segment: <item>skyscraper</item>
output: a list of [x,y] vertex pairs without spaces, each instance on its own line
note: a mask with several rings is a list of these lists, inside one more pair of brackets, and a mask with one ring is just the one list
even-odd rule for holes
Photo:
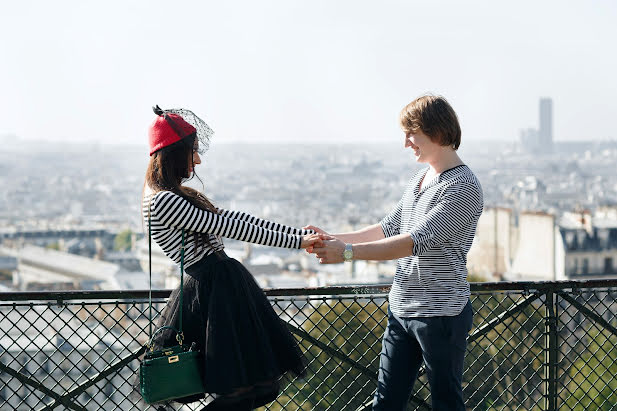
[[553,140],[552,125],[552,98],[541,98],[539,106],[539,131],[538,129],[539,144],[541,149],[546,152],[552,151]]

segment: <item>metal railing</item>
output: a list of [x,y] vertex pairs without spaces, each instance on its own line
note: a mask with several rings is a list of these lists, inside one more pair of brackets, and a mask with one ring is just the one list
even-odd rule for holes
[[[474,310],[474,326],[469,336],[464,377],[464,393],[468,410],[555,410],[559,409],[610,410],[617,408],[617,280],[579,282],[472,283],[472,302]],[[63,292],[0,293],[0,409],[46,410],[59,409],[84,410],[201,409],[206,402],[184,406],[172,403],[150,408],[142,403],[132,387],[148,330],[147,291],[95,292]],[[369,410],[375,389],[382,335],[386,322],[388,285],[364,286],[266,290],[271,303],[300,343],[308,362],[308,373],[304,379],[283,378],[283,392],[266,410]],[[407,409],[430,410],[430,395],[426,377],[422,369]],[[155,291],[155,314],[161,311],[170,291]]]

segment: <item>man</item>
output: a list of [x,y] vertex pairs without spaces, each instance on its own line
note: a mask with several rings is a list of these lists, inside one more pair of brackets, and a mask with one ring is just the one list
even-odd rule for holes
[[316,227],[308,226],[323,234],[324,244],[311,250],[325,264],[354,260],[385,260],[398,259],[396,272],[389,296],[388,323],[383,337],[377,388],[372,410],[405,410],[421,365],[424,360],[431,392],[432,408],[437,411],[465,410],[462,389],[462,375],[467,336],[472,324],[472,313],[469,284],[467,280],[466,256],[472,243],[478,220],[483,210],[483,196],[481,187],[476,177],[457,155],[461,137],[459,122],[453,109],[443,97],[427,95],[414,100],[403,109],[400,115],[400,124],[405,134],[405,148],[412,148],[416,161],[429,165],[414,175],[409,182],[401,199],[394,209],[379,223],[354,232],[330,235]]

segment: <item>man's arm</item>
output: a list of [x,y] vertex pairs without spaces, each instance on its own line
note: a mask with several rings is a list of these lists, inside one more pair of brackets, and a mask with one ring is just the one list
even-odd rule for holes
[[423,217],[422,221],[417,224],[410,230],[409,234],[413,240],[413,255],[420,256],[430,249],[449,240],[456,234],[477,221],[483,209],[483,194],[479,186],[470,182],[465,182],[448,187],[437,204]]
[[[381,240],[356,244],[353,245],[353,259],[372,260],[383,260],[394,259],[412,255],[420,256],[430,249],[448,240],[478,218],[482,211],[483,199],[481,188],[474,184],[465,182],[448,187],[445,191],[438,204],[431,209],[408,233],[401,233],[397,230],[390,230],[391,225],[384,219],[382,226],[387,238]],[[338,263],[343,261],[344,240],[326,238],[323,244],[311,249],[323,263]],[[400,218],[400,213],[393,216]]]
[[354,244],[359,243],[375,241],[386,238],[381,225],[378,223],[353,232],[344,233],[330,234],[319,228],[311,225],[304,227],[304,229],[313,230],[318,233],[338,238],[344,242]]
[[[352,247],[354,260],[392,260],[411,255],[413,250],[413,240],[409,234],[400,234],[395,236],[380,239],[375,241],[356,243]],[[345,241],[340,238],[336,238],[329,240],[325,240],[323,246],[314,246],[313,251],[320,260],[320,263],[325,264],[338,263],[343,262],[343,253],[345,246]]]
[[302,228],[312,230],[319,234],[335,237],[347,243],[355,244],[359,243],[376,241],[399,234],[400,221],[402,211],[403,199],[401,199],[390,213],[378,223],[353,232],[333,234],[330,234],[319,228],[311,225]]

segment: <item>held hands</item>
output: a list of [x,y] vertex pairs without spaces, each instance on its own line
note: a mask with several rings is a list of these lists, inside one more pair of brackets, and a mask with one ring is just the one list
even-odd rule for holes
[[302,235],[301,246],[299,247],[306,249],[310,253],[309,249],[312,250],[314,246],[323,246],[323,235],[319,234],[308,234],[303,236]]
[[319,241],[317,241],[312,245],[306,248],[307,253],[315,254],[321,264],[329,264],[340,263],[344,261],[343,254],[345,247],[345,243],[337,238],[323,234],[315,234],[319,236]]
[[319,260],[321,264],[327,264],[342,263],[344,260],[343,256],[343,252],[345,248],[345,243],[342,241],[334,237],[325,238],[325,236],[320,247],[317,243],[312,249],[312,253],[316,254],[316,256]]
[[321,264],[329,264],[340,263],[344,261],[343,254],[345,247],[345,243],[342,241],[332,236],[324,230],[318,227],[311,225],[303,226],[303,229],[312,230],[318,234],[310,234],[309,237],[314,238],[311,236],[318,236],[318,240],[314,240],[311,244],[306,247],[304,247],[308,253],[315,254]]

